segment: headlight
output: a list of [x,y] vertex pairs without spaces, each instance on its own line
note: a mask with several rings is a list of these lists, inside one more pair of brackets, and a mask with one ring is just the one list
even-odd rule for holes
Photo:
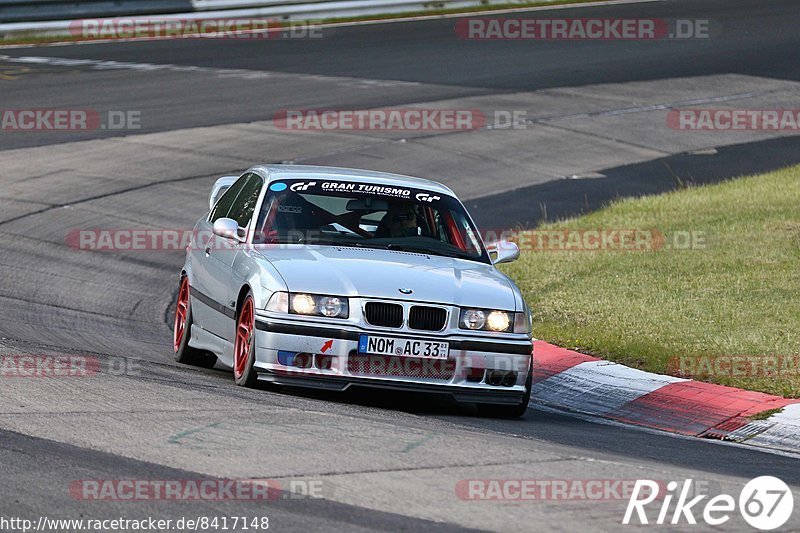
[[310,295],[304,294],[296,294],[291,296],[291,312],[299,314],[308,315],[313,314],[316,308],[316,303]]
[[462,310],[461,321],[461,326],[467,329],[474,330],[479,330],[484,328],[486,321],[485,314],[482,310],[472,309]]
[[492,311],[489,315],[487,321],[487,325],[490,330],[498,332],[508,331],[511,322],[510,313],[499,311]]
[[334,296],[297,293],[276,292],[272,296],[269,301],[266,308],[267,311],[305,315],[312,316],[322,316],[330,318],[349,318],[349,304],[347,298]]
[[530,329],[529,320],[526,313],[518,313],[496,310],[474,309],[462,309],[460,317],[459,325],[461,329],[511,333],[530,333]]
[[318,308],[321,315],[328,317],[336,317],[340,315],[345,307],[343,300],[337,297],[327,296],[319,297]]

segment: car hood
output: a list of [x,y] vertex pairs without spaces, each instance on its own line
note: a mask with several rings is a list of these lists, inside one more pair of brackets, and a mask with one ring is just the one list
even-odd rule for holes
[[[507,310],[516,310],[515,288],[507,277],[490,265],[461,259],[390,250],[325,246],[284,245],[280,246],[258,246],[258,251],[275,267],[287,284],[289,291],[356,297],[385,298]],[[400,292],[400,288],[413,290],[411,294],[405,295]]]

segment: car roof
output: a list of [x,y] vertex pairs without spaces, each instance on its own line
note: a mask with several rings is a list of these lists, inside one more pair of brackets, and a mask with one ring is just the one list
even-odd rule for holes
[[282,179],[295,179],[314,178],[342,180],[381,185],[410,187],[456,196],[454,192],[444,185],[432,180],[384,172],[324,166],[302,165],[256,165],[249,170],[254,171],[260,171],[271,181]]

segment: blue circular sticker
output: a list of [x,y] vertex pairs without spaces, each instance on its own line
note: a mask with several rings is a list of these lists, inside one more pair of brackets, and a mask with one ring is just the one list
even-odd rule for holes
[[269,189],[272,191],[279,192],[285,190],[288,186],[284,183],[277,182],[272,184],[271,185]]

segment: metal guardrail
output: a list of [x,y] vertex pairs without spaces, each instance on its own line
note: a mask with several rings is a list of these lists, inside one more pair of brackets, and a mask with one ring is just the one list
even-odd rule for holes
[[[332,3],[333,0],[317,0],[316,2],[307,0],[191,0],[194,10],[202,11],[215,10],[238,9],[277,6],[281,6],[295,4],[307,4],[316,3],[325,4]],[[367,0],[367,2],[374,3],[374,0]]]
[[274,18],[286,21],[399,13],[440,8],[460,8],[513,3],[513,0],[180,0],[0,0],[0,40],[12,38],[16,35],[68,35],[71,21],[84,18],[139,16],[156,15],[165,19],[186,19],[197,20],[213,18]]
[[19,22],[57,20],[98,17],[174,13],[187,12],[194,10],[191,0],[40,0],[0,0],[0,22]]
[[280,1],[258,0],[191,0],[196,12],[241,14],[241,16],[269,16],[279,17],[287,20],[354,16],[395,13],[413,11],[423,11],[431,9],[483,6],[500,3],[513,3],[513,0],[326,0],[308,1],[288,0]]

